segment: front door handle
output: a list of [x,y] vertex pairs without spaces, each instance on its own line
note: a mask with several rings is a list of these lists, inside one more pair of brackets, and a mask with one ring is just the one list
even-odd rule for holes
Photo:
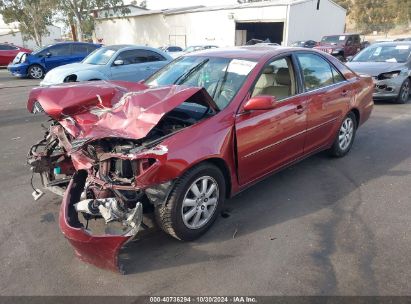
[[295,109],[295,113],[300,114],[304,112],[305,111],[305,107],[302,105],[298,105]]
[[349,91],[345,89],[341,92],[341,96],[346,97],[348,95]]

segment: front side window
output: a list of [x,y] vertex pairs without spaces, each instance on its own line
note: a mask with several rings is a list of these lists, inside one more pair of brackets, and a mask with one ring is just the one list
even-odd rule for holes
[[334,83],[334,78],[332,70],[330,64],[326,60],[319,56],[315,54],[297,54],[297,58],[300,64],[303,74],[304,86],[306,91],[310,91],[330,85]]
[[281,100],[287,98],[296,94],[296,84],[294,71],[291,58],[288,56],[283,58],[274,60],[270,63],[264,67],[261,75],[258,79],[255,86],[253,91],[252,96],[263,95],[267,95],[274,96],[277,100]]
[[57,45],[50,47],[47,51],[47,53],[50,53],[52,57],[53,56],[67,56],[71,54],[70,45],[68,44],[59,44],[61,45]]
[[85,44],[74,44],[73,47],[72,51],[73,55],[83,55],[88,53],[87,45]]
[[[51,56],[67,56],[71,55],[70,44],[58,44],[51,47],[46,50],[46,54],[50,52]],[[43,53],[45,52],[40,52]]]
[[143,63],[150,62],[161,61],[166,60],[164,57],[157,53],[149,50],[128,50],[121,53],[120,53],[116,60],[122,60],[124,65]]
[[155,87],[169,85],[183,85],[193,87],[204,87],[220,109],[224,109],[232,100],[240,89],[246,79],[258,62],[252,60],[215,57],[192,56],[188,56],[177,59],[147,79],[145,83],[151,87]]

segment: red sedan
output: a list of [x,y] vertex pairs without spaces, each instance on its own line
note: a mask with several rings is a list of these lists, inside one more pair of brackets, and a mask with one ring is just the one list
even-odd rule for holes
[[[64,194],[59,221],[61,230],[73,246],[78,257],[99,267],[115,270],[119,267],[118,255],[120,248],[146,226],[142,222],[143,214],[153,210],[159,226],[167,233],[180,240],[189,241],[197,238],[207,231],[216,219],[225,200],[265,177],[321,150],[328,150],[333,156],[342,157],[350,151],[358,128],[368,119],[372,111],[373,80],[369,77],[357,75],[333,57],[318,51],[299,48],[267,47],[242,47],[228,50],[219,49],[190,54],[177,59],[142,83],[116,82],[90,82],[33,89],[29,97],[28,108],[31,113],[45,112],[53,121],[43,140],[33,146],[29,153],[29,159],[33,172],[40,173],[44,184],[48,189]],[[110,233],[100,232],[95,224],[99,221],[111,228]],[[42,194],[37,189],[34,194],[36,198]]]
[[31,50],[25,48],[10,44],[0,43],[0,66],[7,66],[9,63],[13,61],[13,60],[19,52],[26,52],[31,53]]

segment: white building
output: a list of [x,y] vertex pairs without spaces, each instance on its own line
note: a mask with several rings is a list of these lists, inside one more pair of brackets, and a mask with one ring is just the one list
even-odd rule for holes
[[199,44],[213,44],[221,47],[238,45],[242,45],[251,38],[264,40],[268,38],[271,42],[275,42],[287,45],[294,41],[311,39],[318,41],[324,35],[344,33],[346,11],[331,0],[273,0],[269,1],[242,4],[206,7],[202,6],[160,10],[151,10],[141,11],[127,17],[103,18],[96,19],[95,26],[95,37],[102,40],[104,44],[133,44],[148,45],[156,47],[169,44],[183,47]]
[[[33,49],[37,46],[34,40],[24,37],[18,28],[18,22],[11,23],[13,24],[8,24],[4,22],[2,17],[0,14],[0,43],[8,43],[13,44],[24,47],[29,49]],[[50,33],[46,36],[42,36],[42,41],[43,45],[53,44],[61,40],[61,28],[54,26],[48,26],[47,28]]]

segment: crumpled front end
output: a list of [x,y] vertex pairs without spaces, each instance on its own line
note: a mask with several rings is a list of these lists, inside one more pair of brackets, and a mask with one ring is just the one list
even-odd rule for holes
[[[175,134],[214,114],[213,106],[206,107],[210,97],[202,88],[191,88],[173,87],[149,90],[145,87],[143,91],[127,92],[126,88],[108,84],[99,91],[91,93],[89,85],[80,86],[84,94],[68,91],[62,91],[60,86],[50,90],[57,95],[42,93],[51,91],[35,91],[30,98],[28,107],[31,112],[44,112],[52,118],[51,126],[46,130],[44,138],[31,148],[28,155],[28,162],[33,172],[41,175],[43,184],[47,189],[64,196],[61,207],[59,223],[62,231],[74,248],[76,255],[82,260],[104,269],[123,272],[117,257],[122,246],[134,238],[140,230],[147,228],[143,221],[143,214],[152,211],[154,206],[165,203],[174,183],[174,174],[170,174],[170,168],[164,170],[168,155],[168,146],[162,143]],[[182,102],[193,102],[203,106],[207,112],[187,112],[184,108],[176,109]],[[70,100],[74,96],[82,98],[81,102]]]
[[[142,221],[142,205],[139,201],[134,205],[126,210],[113,198],[111,204],[107,204],[102,200],[83,199],[86,181],[87,172],[83,171],[78,171],[70,182],[63,199],[60,212],[59,223],[62,232],[74,248],[77,257],[86,262],[101,268],[117,272],[124,273],[123,267],[119,263],[118,257],[119,252],[123,245],[134,238],[137,234],[140,228]],[[121,221],[122,227],[97,235],[88,229],[88,222],[94,217],[103,217],[107,224],[113,221]],[[86,224],[82,223],[78,215],[79,210],[86,216]]]

